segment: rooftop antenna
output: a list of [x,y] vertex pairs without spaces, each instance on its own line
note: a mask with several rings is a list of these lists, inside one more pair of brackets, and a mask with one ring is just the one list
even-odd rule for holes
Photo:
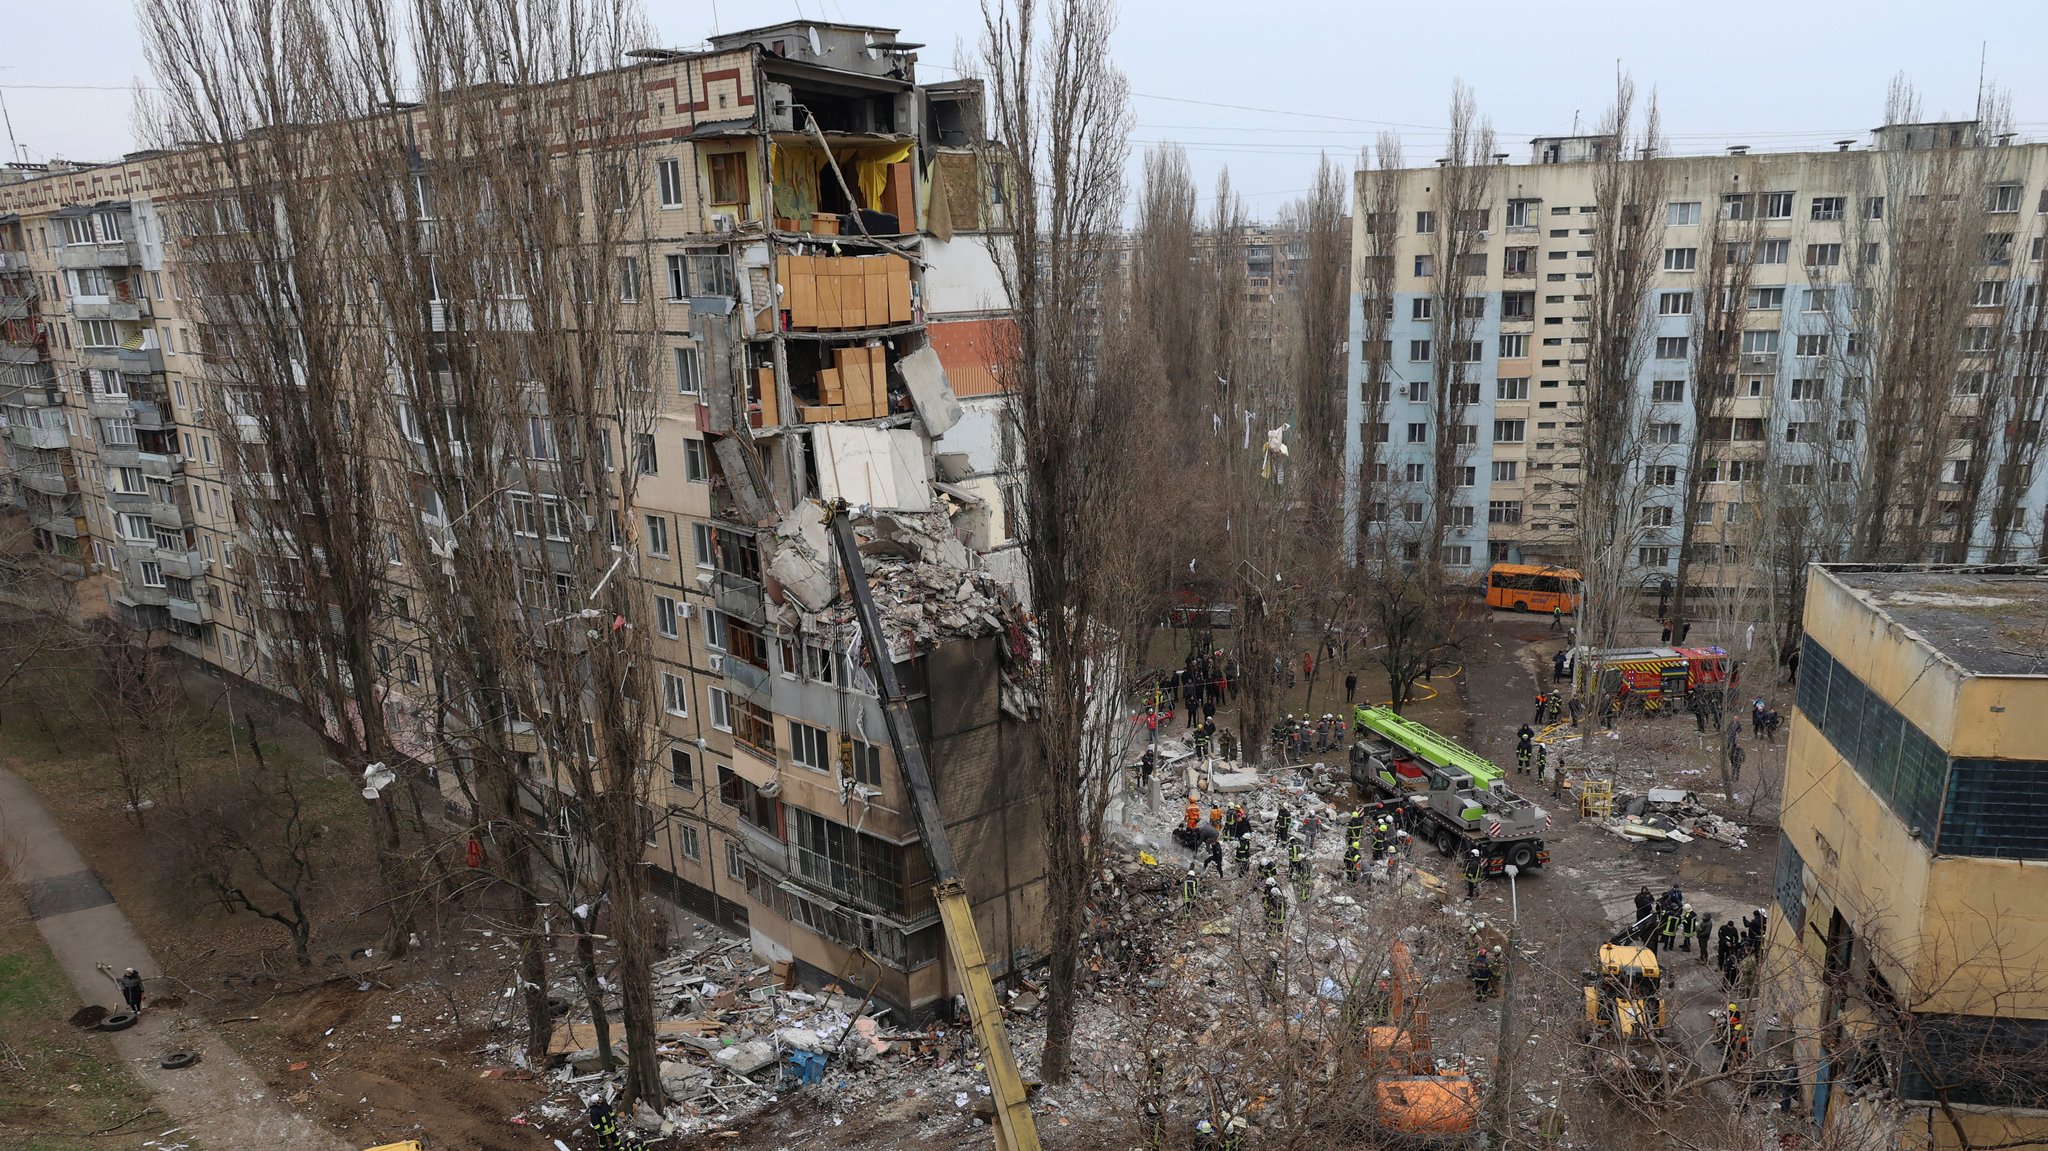
[[1975,119],[1981,124],[1983,116],[1984,84],[1985,80],[1986,62],[1988,50],[1988,40],[1980,42],[1980,72],[1977,93]]
[[[11,162],[20,162],[25,161],[25,156],[22,152],[15,138],[11,123],[11,116],[7,111],[4,99],[4,91],[0,91],[0,122],[4,122],[8,138],[9,150]],[[11,66],[6,66],[3,70],[11,70]]]

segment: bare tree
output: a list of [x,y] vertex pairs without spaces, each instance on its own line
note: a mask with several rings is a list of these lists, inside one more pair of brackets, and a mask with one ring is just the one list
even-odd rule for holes
[[1654,97],[1637,120],[1633,81],[1623,77],[1600,130],[1596,160],[1590,293],[1585,316],[1586,356],[1575,372],[1585,419],[1579,435],[1580,478],[1575,490],[1577,551],[1584,580],[1577,633],[1581,642],[1597,647],[1612,647],[1631,602],[1644,503],[1640,451],[1645,438],[1645,409],[1638,383],[1652,337],[1651,289],[1662,258],[1666,170],[1659,156],[1663,143]]
[[1475,447],[1477,429],[1467,422],[1467,415],[1478,403],[1477,368],[1484,352],[1473,337],[1483,313],[1486,297],[1471,295],[1473,284],[1484,282],[1486,255],[1481,235],[1489,229],[1494,177],[1491,167],[1495,136],[1489,121],[1478,115],[1472,91],[1461,82],[1455,86],[1450,110],[1450,131],[1433,186],[1433,232],[1430,244],[1432,317],[1431,444],[1427,506],[1419,559],[1433,593],[1443,589],[1443,549],[1455,516],[1474,516],[1472,507],[1453,512],[1458,491],[1477,491],[1477,484],[1464,484],[1462,472]]
[[1099,361],[1104,329],[1096,295],[1105,279],[1106,240],[1118,229],[1124,202],[1123,172],[1130,119],[1127,83],[1109,57],[1114,14],[1106,0],[1055,0],[1042,9],[1035,0],[991,0],[982,7],[981,63],[990,95],[992,139],[984,143],[985,166],[1010,189],[1009,230],[991,241],[1016,320],[1016,338],[999,373],[1008,392],[1022,487],[1022,532],[1040,662],[1034,671],[1043,772],[1050,975],[1047,1033],[1040,1071],[1051,1082],[1067,1077],[1071,1052],[1075,975],[1099,819],[1088,798],[1089,780],[1117,766],[1089,760],[1089,691],[1119,697],[1113,677],[1100,678],[1104,628],[1121,613],[1107,597],[1120,589],[1103,574],[1119,569],[1133,542],[1111,510],[1130,504],[1125,478],[1136,454],[1125,421],[1131,396]]
[[1348,521],[1354,525],[1352,538],[1346,541],[1346,557],[1357,560],[1376,546],[1384,551],[1388,480],[1385,458],[1388,433],[1385,419],[1394,376],[1390,329],[1396,304],[1397,276],[1395,253],[1402,209],[1403,161],[1399,137],[1390,132],[1381,134],[1371,166],[1355,175],[1359,218],[1355,230],[1364,241],[1352,255],[1357,269],[1361,310],[1358,319],[1360,370],[1360,417],[1357,430],[1360,445],[1346,497]]
[[265,755],[253,717],[248,717],[246,735],[253,763],[208,788],[208,794],[184,812],[178,826],[191,836],[194,874],[228,912],[247,911],[287,930],[297,965],[311,966],[312,917],[307,904],[316,876],[314,850],[324,828],[306,808],[305,791],[309,783],[302,769],[287,761],[273,768]]

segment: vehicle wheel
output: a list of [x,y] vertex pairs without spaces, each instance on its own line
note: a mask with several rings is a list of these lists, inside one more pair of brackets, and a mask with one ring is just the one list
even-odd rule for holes
[[183,1051],[176,1051],[164,1055],[160,1060],[160,1067],[167,1070],[183,1069],[199,1062],[200,1056],[197,1052]]
[[1437,844],[1441,853],[1446,856],[1454,856],[1457,852],[1461,842],[1454,832],[1448,829],[1442,829],[1439,833]]
[[1516,845],[1509,854],[1508,861],[1520,870],[1527,870],[1534,861],[1534,851],[1527,843]]
[[1526,613],[1529,609],[1526,602],[1518,601],[1513,606],[1513,610]]
[[98,1029],[104,1031],[120,1031],[133,1027],[139,1019],[134,1012],[123,1010],[106,1015],[98,1025]]

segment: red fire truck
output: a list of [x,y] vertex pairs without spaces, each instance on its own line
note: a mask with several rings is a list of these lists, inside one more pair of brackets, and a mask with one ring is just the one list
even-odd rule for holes
[[1612,685],[1615,672],[1628,686],[1629,694],[1643,700],[1654,699],[1667,706],[1679,706],[1691,692],[1707,686],[1718,686],[1726,678],[1729,668],[1728,655],[1722,648],[1655,647],[1594,650],[1581,650],[1579,666],[1589,669],[1596,666],[1602,670],[1607,683]]

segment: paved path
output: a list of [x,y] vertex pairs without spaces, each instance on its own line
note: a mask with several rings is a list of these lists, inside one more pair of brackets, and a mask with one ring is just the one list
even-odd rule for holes
[[[173,1139],[212,1151],[283,1147],[299,1151],[349,1151],[351,1147],[307,1117],[297,1115],[201,1020],[178,1010],[146,1010],[139,1024],[111,1035],[115,1048],[165,1116],[154,1130],[179,1129]],[[154,961],[120,909],[59,828],[33,789],[11,771],[0,767],[0,841],[28,907],[60,967],[86,1002],[120,1008],[119,990],[97,965],[137,968],[147,982],[159,973]],[[182,1070],[160,1069],[160,1055],[173,1050],[198,1051],[202,1062]]]

